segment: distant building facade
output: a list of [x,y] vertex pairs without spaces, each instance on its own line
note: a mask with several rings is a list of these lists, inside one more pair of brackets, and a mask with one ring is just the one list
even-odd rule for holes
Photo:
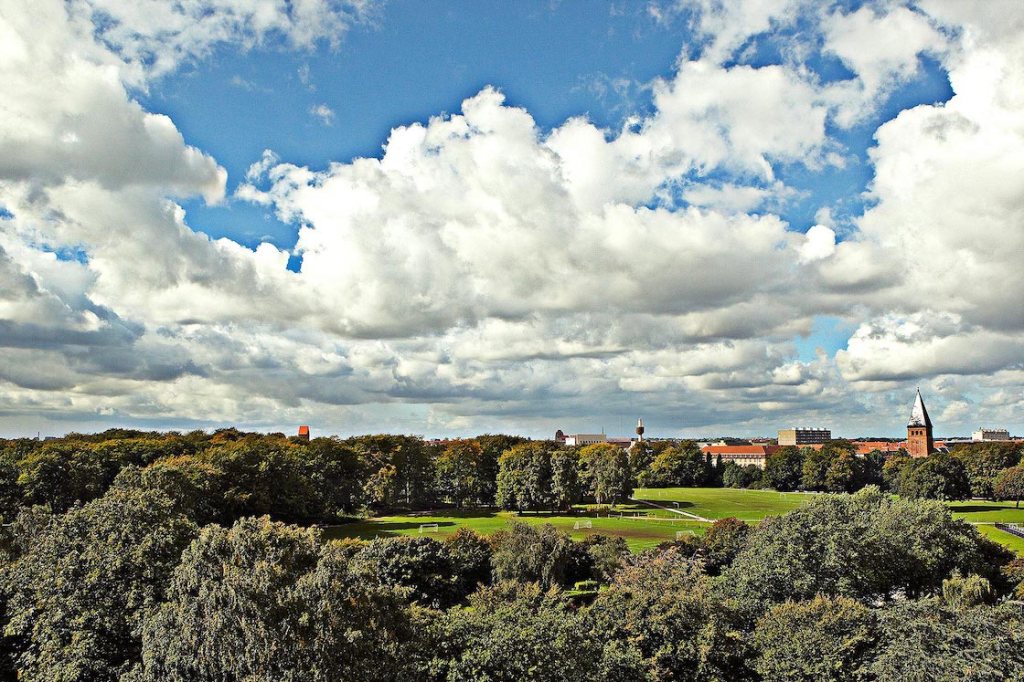
[[926,457],[935,450],[932,425],[919,389],[918,389],[911,416],[907,426],[907,451],[913,457]]
[[581,446],[608,442],[608,437],[604,434],[574,434],[572,435],[565,435],[564,438],[565,445],[570,446]]
[[822,428],[793,427],[788,429],[783,429],[778,431],[778,444],[781,446],[799,446],[825,443],[832,439],[830,430]]
[[972,441],[978,442],[997,441],[1007,441],[1012,440],[1007,429],[989,429],[978,427],[980,428],[972,433]]
[[700,449],[704,454],[709,457],[711,462],[716,465],[720,461],[723,465],[728,462],[733,462],[742,466],[752,465],[764,470],[767,457],[777,450],[780,446],[766,445],[709,445]]

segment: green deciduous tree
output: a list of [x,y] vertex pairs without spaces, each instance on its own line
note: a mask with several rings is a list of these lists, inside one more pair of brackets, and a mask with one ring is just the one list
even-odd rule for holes
[[813,490],[824,491],[827,486],[826,477],[832,461],[832,453],[823,449],[802,448],[803,460],[801,482],[801,487],[806,490]]
[[825,489],[831,492],[842,492],[849,493],[859,489],[863,485],[865,470],[865,460],[847,452],[842,452],[832,458],[830,462],[824,479]]
[[992,488],[994,496],[999,500],[1015,500],[1015,506],[1019,508],[1020,501],[1024,496],[1024,466],[1015,466],[1003,470],[995,477]]
[[62,441],[46,445],[32,452],[18,462],[19,475],[17,481],[26,504],[45,504],[59,514],[77,503],[84,503],[97,498],[106,491],[123,465],[116,455],[105,451],[100,451],[92,444],[73,441]]
[[725,487],[745,489],[759,487],[763,480],[763,473],[761,469],[754,465],[739,465],[734,462],[727,462],[722,467],[722,483]]
[[870,609],[851,599],[841,597],[831,598],[819,596],[807,602],[787,602],[772,607],[758,622],[753,634],[753,643],[757,650],[754,667],[764,680],[787,682],[849,681],[870,679],[865,670],[868,655],[874,643],[874,617]]
[[630,663],[626,669],[638,665],[643,675],[620,679],[679,680],[742,680],[750,677],[744,662],[746,644],[737,631],[731,608],[716,596],[712,580],[704,572],[701,564],[675,548],[638,557],[633,564],[620,570],[607,590],[600,592],[589,613],[593,631],[604,644],[605,668],[613,670],[624,662]]
[[204,453],[204,458],[223,473],[226,520],[232,520],[245,516],[269,515],[276,519],[290,521],[318,521],[318,499],[304,468],[304,447],[280,438],[246,436],[214,447]]
[[850,597],[869,603],[896,597],[939,593],[943,581],[957,571],[965,575],[976,573],[995,582],[1000,581],[998,567],[1009,561],[1011,555],[981,536],[968,524],[952,519],[948,507],[936,501],[895,499],[869,486],[855,495],[823,496],[784,516],[766,519],[752,532],[743,550],[723,573],[723,587],[750,612],[764,611],[771,604],[791,600],[807,600],[818,594]]
[[528,440],[524,437],[500,434],[486,434],[475,437],[481,448],[481,458],[479,476],[481,484],[481,501],[485,504],[495,504],[497,492],[497,478],[499,470],[499,458],[505,451],[518,444]]
[[383,497],[378,494],[378,504],[384,506],[399,505],[411,508],[421,508],[431,505],[434,499],[432,488],[435,478],[433,467],[433,449],[420,438],[410,436],[384,434],[353,437],[344,442],[354,448],[359,455],[366,478],[377,477],[378,485],[370,487],[377,492],[388,492]]
[[638,474],[638,479],[644,487],[669,487],[674,486],[691,487],[708,485],[714,477],[712,466],[696,444],[691,441],[685,441],[678,446],[666,449],[656,455],[645,471]]
[[580,501],[582,494],[582,487],[579,477],[579,459],[577,453],[568,449],[560,448],[553,450],[550,454],[551,478],[551,500],[553,509],[563,511],[571,510],[573,505]]
[[725,567],[729,565],[745,545],[752,528],[747,523],[732,517],[715,521],[708,529],[701,540],[701,549],[700,553],[705,562],[705,566],[709,573],[716,575]]
[[784,446],[771,453],[766,459],[763,477],[766,485],[780,491],[789,491],[796,490],[800,485],[802,477],[803,463],[803,456],[800,450],[794,446]]
[[574,555],[572,539],[549,524],[536,527],[520,522],[512,522],[507,529],[499,531],[491,537],[493,550],[492,560],[495,579],[523,582],[536,582],[546,589],[553,586],[566,585]]
[[55,519],[38,537],[29,550],[11,566],[5,578],[9,619],[5,634],[15,640],[23,680],[116,680],[140,659],[143,617],[162,600],[169,577],[183,549],[197,532],[193,524],[175,511],[172,501],[155,491],[115,488],[102,497]]
[[960,460],[953,458],[945,453],[933,453],[926,458],[912,459],[901,471],[898,486],[898,494],[911,498],[923,498],[941,500],[957,500],[968,499],[971,494],[970,483],[964,466]]
[[389,538],[376,538],[352,556],[350,569],[354,575],[370,583],[393,588],[408,599],[435,608],[442,608],[452,605],[466,595],[460,591],[462,584],[447,545],[431,538],[421,537],[393,537]]
[[517,511],[551,509],[556,506],[553,485],[553,453],[558,450],[549,442],[526,442],[514,446],[500,456],[497,486],[497,502],[500,507]]
[[125,467],[114,481],[114,487],[133,487],[145,491],[156,491],[173,501],[175,510],[200,525],[216,521],[231,521],[229,510],[226,510],[224,472],[201,457],[186,455],[160,459],[143,469],[133,466]]
[[1019,608],[1011,605],[993,607],[985,605],[963,608],[948,606],[938,599],[898,602],[879,612],[878,644],[868,671],[876,680],[956,680],[974,682],[994,680],[1018,680],[1024,667],[1024,627]]
[[601,682],[600,668],[601,648],[580,613],[574,612],[557,593],[546,594],[536,585],[502,584],[481,591],[471,598],[471,608],[451,610],[445,615],[434,660],[435,679],[444,679],[450,682],[474,682],[485,680],[492,682]]
[[983,443],[957,446],[950,454],[963,463],[970,481],[972,497],[992,498],[993,494],[993,485],[996,477],[1002,470],[1017,465],[1021,459],[1021,446],[1017,443]]
[[459,508],[466,502],[478,502],[482,499],[484,489],[481,471],[483,460],[482,450],[478,442],[467,440],[459,440],[448,443],[435,461],[436,489],[438,493]]
[[0,454],[0,517],[8,522],[16,516],[22,501],[22,494],[18,481],[20,473],[13,458]]
[[629,466],[627,453],[621,448],[610,444],[600,443],[583,447],[579,452],[581,472],[580,478],[589,494],[593,496],[598,504],[615,504],[628,498],[633,493],[632,476]]
[[308,479],[316,516],[322,521],[327,522],[334,520],[344,515],[356,512],[363,504],[362,496],[363,472],[358,453],[348,444],[336,438],[316,438],[299,451],[304,475]]
[[894,493],[898,493],[901,477],[904,469],[912,465],[912,459],[906,451],[901,449],[895,453],[888,455],[882,467],[882,489]]
[[209,525],[184,553],[171,578],[166,602],[145,621],[144,666],[137,679],[156,682],[220,682],[225,680],[352,681],[405,678],[409,668],[400,650],[416,640],[400,598],[389,589],[375,586],[349,572],[346,553],[322,544],[314,531],[286,526],[263,517],[242,519],[229,529]]
[[492,552],[491,545],[486,538],[467,528],[459,528],[456,532],[445,538],[444,543],[452,564],[452,569],[458,582],[458,594],[463,595],[470,594],[481,584],[485,585],[490,583],[492,572]]

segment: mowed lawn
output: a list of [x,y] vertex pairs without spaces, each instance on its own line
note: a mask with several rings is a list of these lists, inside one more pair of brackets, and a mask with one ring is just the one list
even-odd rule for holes
[[1013,551],[1020,555],[1024,555],[1024,539],[1018,537],[997,528],[993,525],[982,524],[978,524],[974,526],[981,534]]
[[[410,515],[378,517],[356,522],[326,527],[323,536],[328,539],[356,538],[365,539],[404,535],[443,538],[461,528],[469,528],[485,536],[506,528],[509,523],[517,520],[533,525],[549,523],[577,540],[583,539],[587,534],[596,533],[623,537],[633,552],[654,547],[663,542],[675,540],[677,533],[703,534],[707,527],[706,523],[684,519],[644,515],[639,518],[632,516],[636,511],[626,509],[623,517],[565,516],[527,513],[520,516],[512,512],[472,511],[458,512],[451,510]],[[575,529],[577,522],[589,521],[592,527]],[[425,528],[420,532],[423,525],[437,523],[437,529]]]
[[768,490],[750,490],[727,488],[639,488],[634,491],[634,499],[646,500],[705,518],[713,520],[729,517],[733,517],[749,522],[757,522],[768,516],[784,514],[801,506],[813,498],[815,494],[799,493],[784,493]]
[[993,523],[1011,523],[1024,524],[1024,508],[1017,508],[1013,502],[991,502],[972,500],[947,503],[950,509],[955,517],[972,523],[978,531],[990,539],[1003,545],[1016,553],[1024,555],[1024,539],[994,527]]
[[947,503],[955,518],[959,518],[970,522],[987,523],[1024,523],[1024,507],[1016,508],[1014,502],[991,502],[972,500]]
[[[385,516],[328,527],[323,531],[326,539],[356,538],[367,539],[404,535],[443,538],[461,528],[469,528],[485,536],[506,528],[513,519],[534,525],[548,523],[580,540],[590,532],[623,537],[632,551],[641,551],[675,539],[678,533],[704,534],[707,523],[683,517],[669,510],[652,508],[635,501],[616,508],[615,513],[624,516],[598,517],[582,511],[580,516],[555,515],[474,510],[459,511],[447,510],[396,516]],[[635,490],[634,497],[711,520],[734,517],[755,524],[767,516],[780,515],[798,508],[814,498],[815,494],[721,488],[650,488]],[[983,534],[1016,552],[1024,554],[1024,540],[994,528],[994,522],[1024,523],[1024,508],[1016,509],[1012,503],[966,501],[947,503],[954,517],[970,522]],[[577,522],[590,520],[591,528],[574,528]],[[426,524],[437,524],[437,529],[420,527]]]

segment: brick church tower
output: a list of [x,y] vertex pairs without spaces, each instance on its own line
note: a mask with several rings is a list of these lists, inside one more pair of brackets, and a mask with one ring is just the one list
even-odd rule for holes
[[931,422],[926,409],[919,389],[918,389],[911,416],[907,426],[907,450],[912,457],[925,457],[935,450]]

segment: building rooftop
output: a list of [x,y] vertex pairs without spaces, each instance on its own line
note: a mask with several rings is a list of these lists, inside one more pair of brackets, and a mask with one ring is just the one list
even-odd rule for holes
[[922,426],[930,428],[932,425],[926,409],[919,389],[918,388],[915,401],[910,419],[908,423],[908,427]]

